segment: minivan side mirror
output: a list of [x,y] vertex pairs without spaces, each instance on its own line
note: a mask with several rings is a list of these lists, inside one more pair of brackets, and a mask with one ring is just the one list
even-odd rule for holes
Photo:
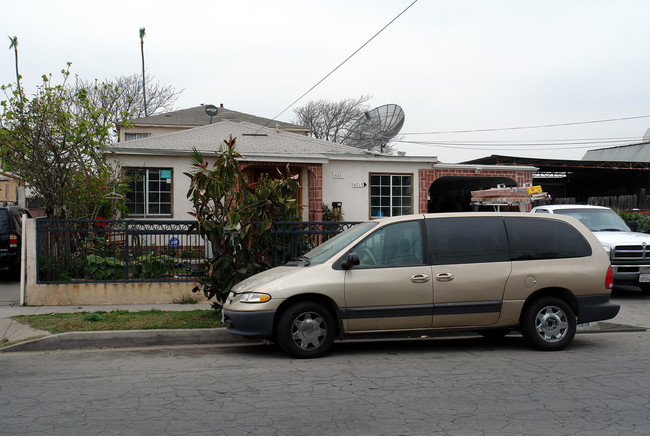
[[357,253],[349,253],[347,256],[346,260],[341,264],[341,267],[346,270],[351,268],[352,266],[359,265],[360,261],[359,257]]
[[631,231],[636,232],[638,229],[638,223],[635,221],[628,221],[627,224]]

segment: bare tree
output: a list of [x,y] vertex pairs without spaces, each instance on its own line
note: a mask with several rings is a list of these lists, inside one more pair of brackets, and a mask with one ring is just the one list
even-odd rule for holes
[[154,82],[154,77],[146,76],[146,82],[137,73],[129,76],[122,76],[102,82],[77,79],[71,90],[73,94],[83,89],[91,103],[96,107],[105,109],[102,121],[103,125],[124,125],[126,120],[138,118],[145,116],[143,92],[145,92],[142,84],[146,83],[146,91],[148,98],[148,115],[170,111],[174,110],[174,104],[182,90],[178,91],[172,86]]
[[348,130],[361,115],[370,108],[366,103],[371,99],[371,96],[363,95],[356,99],[350,98],[342,100],[338,102],[332,102],[324,100],[310,101],[304,106],[294,109],[296,117],[293,123],[309,128],[312,137],[338,143],[341,143],[347,134]]

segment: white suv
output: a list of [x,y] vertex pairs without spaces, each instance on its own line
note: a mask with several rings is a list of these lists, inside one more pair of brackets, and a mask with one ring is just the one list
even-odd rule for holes
[[546,205],[533,208],[531,212],[536,213],[546,213],[566,215],[576,218],[588,227],[599,240],[610,257],[613,271],[614,285],[629,285],[638,286],[645,292],[650,292],[650,235],[645,233],[633,232],[619,215],[610,208],[600,206],[578,205]]

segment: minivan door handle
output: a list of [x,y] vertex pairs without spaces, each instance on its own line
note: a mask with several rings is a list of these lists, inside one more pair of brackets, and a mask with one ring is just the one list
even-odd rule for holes
[[411,281],[414,283],[425,283],[429,281],[430,279],[430,277],[428,275],[424,274],[416,274],[412,276],[411,277]]
[[451,281],[454,279],[454,275],[451,273],[438,273],[437,275],[436,273],[435,279],[438,281],[444,282]]

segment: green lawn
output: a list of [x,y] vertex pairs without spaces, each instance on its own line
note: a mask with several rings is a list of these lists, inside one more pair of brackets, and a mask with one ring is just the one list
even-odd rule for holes
[[119,310],[108,312],[97,312],[57,313],[33,315],[22,315],[12,317],[17,321],[37,329],[44,330],[54,333],[60,333],[74,331],[134,330],[141,329],[186,329],[223,327],[224,325],[221,321],[221,312],[214,310],[168,311],[154,310],[135,312]]

